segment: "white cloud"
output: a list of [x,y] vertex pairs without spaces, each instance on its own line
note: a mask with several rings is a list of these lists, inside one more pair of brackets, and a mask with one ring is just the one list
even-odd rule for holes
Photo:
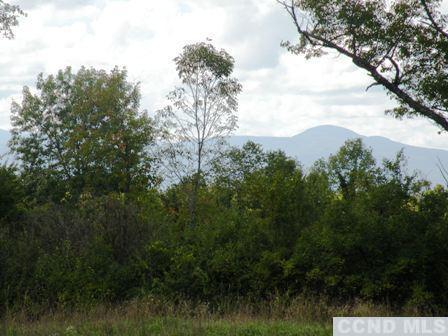
[[370,82],[368,76],[343,58],[332,55],[308,61],[302,57],[292,55],[280,47],[280,41],[295,38],[294,27],[281,7],[273,0],[168,0],[162,1],[142,0],[71,0],[45,1],[17,0],[28,12],[28,17],[21,20],[21,24],[16,31],[16,40],[0,40],[0,128],[9,128],[9,106],[13,97],[19,97],[23,85],[32,85],[40,71],[48,74],[70,65],[76,69],[83,65],[109,69],[116,65],[128,67],[130,80],[141,82],[143,99],[142,106],[152,112],[165,104],[165,95],[178,83],[173,60],[185,44],[212,38],[216,46],[226,48],[236,59],[235,75],[242,81],[245,88],[240,100],[240,134],[290,136],[318,124],[333,124],[343,126],[365,135],[380,135],[411,144],[447,148],[448,136],[437,134],[437,129],[425,120],[410,120],[398,121],[383,114],[384,110],[393,105],[383,91],[376,89],[364,92]]

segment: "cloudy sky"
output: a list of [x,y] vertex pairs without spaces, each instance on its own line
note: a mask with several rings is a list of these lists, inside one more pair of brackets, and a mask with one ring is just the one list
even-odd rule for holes
[[28,14],[16,31],[16,40],[0,40],[0,128],[9,129],[10,106],[12,99],[20,100],[21,89],[25,85],[33,86],[38,73],[50,74],[69,65],[76,69],[83,65],[109,69],[116,65],[128,68],[130,80],[141,82],[143,100],[141,105],[151,113],[165,105],[165,96],[178,82],[173,61],[185,44],[212,39],[216,46],[225,49],[235,57],[236,63],[235,75],[245,86],[240,101],[238,134],[291,136],[316,125],[331,124],[346,127],[365,135],[380,135],[409,144],[448,149],[448,135],[439,135],[435,126],[423,119],[399,121],[384,115],[384,110],[394,105],[380,89],[364,90],[370,83],[368,76],[342,57],[330,56],[308,61],[302,57],[292,55],[280,47],[280,41],[297,39],[291,21],[275,0],[45,0],[15,0]]

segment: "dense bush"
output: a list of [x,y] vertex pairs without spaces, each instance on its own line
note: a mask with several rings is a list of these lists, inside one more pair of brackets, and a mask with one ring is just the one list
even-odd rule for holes
[[431,189],[423,182],[405,173],[401,154],[394,160],[378,165],[360,140],[347,142],[340,152],[305,172],[296,161],[279,152],[264,153],[259,146],[249,143],[240,149],[231,149],[216,162],[207,179],[203,181],[198,197],[197,225],[190,226],[188,195],[192,187],[188,181],[158,191],[152,190],[94,196],[88,191],[76,198],[39,202],[24,193],[19,172],[5,167],[0,170],[0,192],[2,212],[0,218],[0,302],[2,310],[29,307],[55,308],[121,301],[147,294],[161,295],[172,299],[217,302],[225,298],[268,298],[274,295],[297,296],[322,296],[346,303],[361,299],[374,302],[446,312],[448,299],[448,191],[440,186]]

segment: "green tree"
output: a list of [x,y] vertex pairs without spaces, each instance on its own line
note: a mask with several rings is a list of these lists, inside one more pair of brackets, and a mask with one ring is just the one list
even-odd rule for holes
[[[413,176],[407,176],[403,171],[404,157],[399,153],[395,161],[386,161],[380,169],[376,169],[370,151],[364,148],[359,139],[347,143],[340,151],[321,166],[332,167],[329,171],[314,169],[313,174],[328,174],[336,193],[321,209],[322,213],[316,222],[305,230],[296,245],[295,254],[290,261],[289,274],[299,282],[306,293],[336,297],[344,301],[362,298],[383,303],[387,302],[402,305],[417,298],[421,302],[427,299],[426,277],[433,272],[424,266],[429,260],[425,259],[430,245],[427,235],[431,229],[430,221],[422,220],[418,204],[422,190],[421,185]],[[445,264],[439,260],[434,262],[441,274],[441,264]],[[442,206],[441,198],[430,205]],[[435,213],[434,221],[440,220],[440,214]],[[417,296],[420,289],[424,292],[421,297]]]
[[0,166],[0,227],[4,224],[10,224],[14,222],[12,221],[17,221],[18,217],[21,212],[22,202],[24,198],[24,192],[20,178],[17,174],[16,170],[12,167],[4,166]]
[[243,182],[252,174],[258,170],[262,169],[266,164],[266,154],[260,145],[250,141],[244,144],[242,148],[234,147],[227,150],[221,155],[212,161],[212,172],[213,184],[217,191],[218,198],[223,206],[231,207],[236,204],[237,207],[241,207],[241,190]]
[[308,216],[313,213],[313,206],[307,202],[305,194],[305,177],[301,168],[297,161],[289,157],[282,151],[264,152],[259,145],[249,141],[241,149],[235,148],[229,150],[220,158],[218,167],[214,171],[216,175],[213,183],[213,187],[221,206],[237,209],[240,216],[247,216],[256,218],[262,221],[273,243],[280,249],[287,249],[293,245],[301,229],[308,224]]
[[116,68],[109,73],[103,70],[87,69],[83,67],[76,74],[69,68],[47,77],[39,75],[36,87],[38,93],[33,93],[30,88],[24,86],[22,104],[14,102],[12,106],[12,138],[10,142],[11,149],[18,157],[22,170],[31,190],[40,190],[42,195],[54,195],[61,199],[67,191],[76,196],[85,191],[95,194],[103,194],[109,192],[127,192],[148,187],[155,180],[152,171],[154,160],[149,156],[147,147],[153,144],[153,125],[146,113],[139,110],[140,94],[138,85],[127,82],[127,71]]
[[266,227],[274,245],[279,253],[287,255],[297,239],[301,230],[309,224],[307,216],[313,212],[313,206],[307,203],[305,191],[304,175],[300,166],[297,161],[287,156],[284,152],[278,151],[266,153],[265,164],[263,168],[256,171],[245,179],[240,203],[244,206],[246,210],[259,217],[266,223]]
[[448,43],[447,16],[440,12],[441,0],[396,0],[392,1],[374,0],[363,1],[353,0],[278,0],[290,15],[300,36],[300,42],[296,45],[289,42],[283,44],[294,54],[304,54],[307,58],[320,56],[329,51],[334,51],[349,58],[358,67],[366,71],[374,80],[373,85],[379,85],[386,89],[389,94],[396,99],[398,106],[389,112],[399,118],[406,116],[422,116],[428,118],[444,130],[448,132],[448,75],[446,71],[448,64]]
[[371,150],[366,148],[363,144],[361,139],[347,140],[335,155],[331,155],[327,162],[322,164],[328,176],[331,185],[346,198],[353,197],[361,191],[367,191],[369,187],[373,186],[379,182],[380,174],[380,170],[377,166]]
[[237,97],[243,88],[236,78],[231,77],[234,67],[234,59],[224,50],[219,50],[209,43],[196,43],[185,46],[182,53],[175,59],[178,75],[183,85],[176,88],[167,96],[171,104],[159,112],[157,118],[163,134],[162,142],[167,145],[164,149],[167,160],[166,166],[169,172],[182,179],[187,177],[192,179],[192,191],[190,201],[190,207],[192,222],[195,222],[197,197],[200,184],[212,158],[218,154],[217,148],[223,143],[224,139],[234,131],[237,125],[237,118],[235,114],[238,107]]
[[0,0],[0,32],[5,38],[10,39],[14,38],[14,33],[12,29],[19,25],[18,17],[27,15],[21,10],[19,6],[6,3],[4,1]]

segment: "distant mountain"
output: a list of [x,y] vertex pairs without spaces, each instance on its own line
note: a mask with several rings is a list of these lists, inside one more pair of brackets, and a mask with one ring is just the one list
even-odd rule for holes
[[247,136],[233,136],[230,140],[231,144],[239,147],[249,140],[261,144],[265,150],[283,150],[286,154],[295,158],[303,164],[305,168],[309,167],[317,160],[321,158],[327,158],[332,154],[336,153],[346,140],[357,138],[361,138],[367,147],[372,148],[375,158],[381,162],[384,158],[393,159],[398,151],[403,149],[407,160],[409,172],[418,171],[422,177],[434,183],[445,184],[437,165],[439,159],[448,169],[448,151],[426,148],[412,146],[393,141],[387,138],[378,136],[366,136],[360,135],[348,129],[335,126],[326,125],[313,128],[292,137],[269,137]]
[[[422,177],[434,183],[445,184],[437,165],[439,159],[448,169],[448,151],[442,150],[418,147],[408,145],[393,141],[387,138],[378,136],[366,136],[360,135],[348,129],[335,126],[326,125],[313,128],[292,137],[273,137],[251,136],[234,136],[229,139],[231,145],[240,147],[248,141],[252,141],[261,144],[265,150],[282,150],[288,155],[295,158],[303,164],[305,168],[309,167],[317,160],[321,158],[327,158],[332,154],[336,153],[346,140],[357,138],[361,138],[367,147],[372,148],[374,156],[378,161],[382,161],[384,158],[393,159],[398,151],[403,149],[408,162],[408,168],[409,172],[418,171]],[[10,137],[9,131],[0,130],[0,155],[8,152],[7,142]]]

